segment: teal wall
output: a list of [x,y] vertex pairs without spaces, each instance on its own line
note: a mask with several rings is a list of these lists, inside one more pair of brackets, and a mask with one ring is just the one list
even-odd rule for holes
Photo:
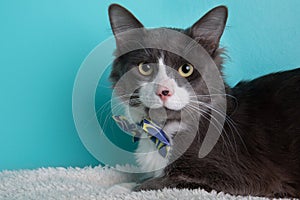
[[[227,47],[227,53],[230,57],[226,64],[225,72],[228,82],[233,85],[242,79],[251,79],[270,72],[300,67],[300,50],[298,46],[300,42],[300,0],[253,0],[249,1],[231,0],[216,1],[208,0],[189,1],[177,0],[126,1],[76,0],[0,0],[0,136],[0,170],[9,169],[34,168],[52,166],[78,166],[95,165],[99,163],[85,148],[80,141],[73,122],[72,113],[72,90],[77,71],[84,59],[95,46],[111,35],[107,13],[107,8],[110,3],[117,2],[130,9],[148,27],[166,26],[179,27],[188,27],[208,10],[217,5],[224,4],[229,7],[229,20],[222,42],[223,46]],[[102,105],[108,98],[97,95],[97,106]],[[110,93],[109,89],[105,88],[105,94]]]

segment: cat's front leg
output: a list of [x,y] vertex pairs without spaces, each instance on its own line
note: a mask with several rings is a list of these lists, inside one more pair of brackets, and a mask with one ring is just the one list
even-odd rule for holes
[[165,188],[172,188],[176,187],[176,183],[174,179],[170,177],[160,177],[156,178],[153,178],[148,180],[144,182],[139,185],[138,185],[132,190],[134,191],[149,190],[157,190]]
[[195,189],[200,188],[205,190],[208,192],[212,191],[212,188],[209,186],[205,184],[200,183],[196,181],[188,180],[187,178],[173,177],[169,177],[165,176],[165,177],[154,178],[146,181],[139,185],[134,188],[133,191],[150,190],[157,190],[165,188],[176,188],[181,189],[185,188],[190,189]]

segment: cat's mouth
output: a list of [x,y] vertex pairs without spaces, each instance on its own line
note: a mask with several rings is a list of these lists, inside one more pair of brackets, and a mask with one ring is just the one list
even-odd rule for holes
[[167,100],[163,101],[158,97],[157,98],[149,96],[147,97],[141,98],[140,89],[142,88],[137,88],[131,95],[129,98],[128,102],[129,106],[134,107],[138,107],[142,106],[149,109],[162,109],[170,111],[179,111],[183,109],[186,105],[189,102],[181,102],[181,99],[175,99],[175,100],[171,98]]
[[144,106],[144,111],[148,117],[154,119],[156,121],[162,122],[162,124],[166,124],[164,123],[169,120],[173,120],[180,121],[181,119],[181,111],[176,111],[163,107],[165,108],[152,109],[145,107]]
[[139,88],[135,90],[132,94],[129,99],[129,106],[136,107],[140,106],[142,103],[140,100],[139,95]]
[[140,106],[142,102],[140,101],[138,96],[134,95],[132,95],[129,100],[129,106],[136,107]]
[[132,94],[134,95],[130,96],[129,102],[129,106],[133,107],[137,107],[142,106],[148,109],[163,109],[171,112],[175,112],[180,110],[182,109],[173,109],[169,107],[167,103],[163,102],[164,103],[156,103],[150,106],[147,105],[143,103],[140,99],[138,94]]

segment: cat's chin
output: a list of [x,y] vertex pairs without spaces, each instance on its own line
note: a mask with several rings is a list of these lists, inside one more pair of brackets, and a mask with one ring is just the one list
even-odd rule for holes
[[155,111],[155,110],[159,110],[162,111],[163,110],[168,111],[172,111],[177,112],[175,111],[179,111],[182,109],[176,110],[172,108],[170,108],[168,107],[163,105],[155,106],[147,107],[149,106],[142,105],[146,108],[144,109]]
[[157,104],[150,105],[152,106],[142,104],[145,108],[150,109],[162,109],[170,111],[174,111],[174,112],[182,110],[185,106],[186,105],[180,105],[176,104],[178,105],[161,104],[157,103]]
[[181,118],[181,110],[173,110],[163,106],[162,106],[158,108],[154,108],[144,107],[145,112],[147,116],[148,117],[155,120],[159,121],[172,120],[180,120]]

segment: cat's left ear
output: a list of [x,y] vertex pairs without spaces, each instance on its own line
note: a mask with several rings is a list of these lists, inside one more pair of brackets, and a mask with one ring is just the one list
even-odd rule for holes
[[201,44],[208,52],[212,56],[216,50],[219,46],[219,42],[224,30],[226,24],[228,13],[227,7],[223,6],[219,6],[215,8],[214,8],[207,13],[193,25],[190,29],[190,31],[191,37]]
[[137,19],[136,19],[132,13],[123,7],[117,4],[113,4],[109,6],[109,16],[110,22],[114,35],[116,35],[123,32],[138,28],[143,28],[143,26],[141,22]]
[[[113,4],[109,6],[109,17],[112,30],[115,36],[117,47],[118,50],[125,49],[129,49],[131,48],[125,45],[130,45],[126,42],[130,41],[134,41],[136,37],[141,37],[141,33],[142,35],[144,30],[144,27],[140,21],[129,11],[123,7],[117,4]],[[135,29],[140,29],[143,31],[133,31],[132,33],[132,30],[137,30]]]

